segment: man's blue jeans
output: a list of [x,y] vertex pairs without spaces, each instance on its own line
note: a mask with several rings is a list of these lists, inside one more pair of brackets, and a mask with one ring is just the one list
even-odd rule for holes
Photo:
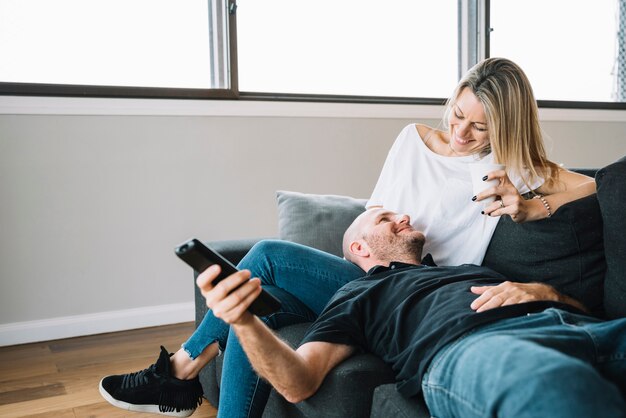
[[[352,263],[330,254],[286,241],[266,240],[256,244],[238,265],[240,269],[250,269],[252,276],[261,278],[264,289],[276,296],[281,302],[281,311],[262,319],[274,330],[288,325],[314,320],[337,290],[349,281],[364,276],[365,272]],[[234,332],[229,333],[229,326],[215,316],[209,311],[198,328],[183,346],[191,358],[195,358],[210,344],[216,341],[224,352],[224,357],[218,413],[218,418],[260,417],[266,404],[271,387],[255,374]]]
[[622,396],[626,396],[626,319],[605,322],[556,309],[549,309],[540,313],[499,321],[474,330],[445,347],[435,356],[422,382],[424,398],[432,416],[440,418],[447,417],[481,418],[488,417],[554,417],[626,417],[626,405]]

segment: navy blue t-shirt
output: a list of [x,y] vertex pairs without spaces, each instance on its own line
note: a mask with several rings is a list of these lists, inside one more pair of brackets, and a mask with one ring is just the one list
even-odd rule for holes
[[552,306],[564,307],[563,303],[535,302],[507,306],[477,313],[470,308],[470,304],[479,296],[470,292],[470,286],[497,285],[506,280],[504,276],[488,268],[471,265],[444,267],[417,266],[393,262],[390,267],[375,267],[364,277],[344,285],[334,296],[308,331],[301,343],[320,341],[349,345],[377,355],[392,367],[396,375],[398,390],[406,397],[414,396],[421,391],[421,379],[431,359],[442,347],[478,325],[542,310]]

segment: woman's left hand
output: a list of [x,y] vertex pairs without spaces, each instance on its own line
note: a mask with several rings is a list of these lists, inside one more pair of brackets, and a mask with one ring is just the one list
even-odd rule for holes
[[514,222],[519,223],[526,221],[529,214],[529,206],[528,201],[523,198],[508,177],[505,170],[495,170],[488,174],[486,181],[497,179],[499,184],[486,189],[476,195],[475,201],[479,202],[484,199],[490,197],[495,197],[495,202],[488,204],[483,210],[484,215],[491,216],[496,216],[509,215]]

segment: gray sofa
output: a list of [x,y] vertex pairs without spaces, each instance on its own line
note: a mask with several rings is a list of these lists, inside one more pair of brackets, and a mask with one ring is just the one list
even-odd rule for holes
[[[576,170],[595,177],[598,185],[597,194],[572,202],[562,207],[549,219],[517,225],[508,217],[501,217],[486,254],[483,264],[501,272],[514,281],[541,281],[549,283],[562,292],[582,301],[597,315],[612,318],[626,316],[626,218],[622,216],[622,208],[626,207],[626,156],[619,161],[600,170]],[[390,367],[371,354],[358,354],[347,360],[334,369],[314,396],[297,404],[290,404],[273,390],[263,417],[430,417],[422,399],[405,399],[395,390],[394,375]],[[341,196],[310,195],[292,192],[278,192],[279,226],[279,238],[312,246],[336,254],[340,254],[340,238],[348,224],[363,210],[364,200]],[[221,357],[201,372],[201,380],[206,398],[215,406],[219,406],[219,384],[221,373]],[[214,241],[209,244],[236,264],[259,239]],[[309,325],[300,324],[281,329],[277,333],[295,348]],[[196,288],[196,325],[201,321],[207,310],[204,300]]]

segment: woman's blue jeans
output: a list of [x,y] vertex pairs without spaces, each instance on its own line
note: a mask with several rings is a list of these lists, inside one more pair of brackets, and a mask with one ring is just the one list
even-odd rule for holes
[[[337,290],[348,282],[365,275],[364,271],[352,263],[327,253],[289,242],[276,240],[265,240],[256,244],[237,266],[241,269],[249,269],[254,277],[259,277],[265,290],[277,297],[281,302],[281,311],[262,319],[274,330],[289,325],[314,320]],[[269,385],[255,374],[234,332],[229,334],[229,326],[215,316],[209,311],[198,328],[182,346],[192,358],[196,358],[209,344],[217,341],[224,354],[223,368],[220,386],[220,398],[217,418],[261,417],[271,389]]]
[[435,356],[422,382],[424,398],[432,416],[439,418],[450,417],[478,418],[491,417],[551,417],[615,417],[623,418],[626,414],[626,404],[623,397],[626,393],[626,319],[605,322],[555,309],[549,309],[540,313],[500,321],[478,328],[445,347]]

